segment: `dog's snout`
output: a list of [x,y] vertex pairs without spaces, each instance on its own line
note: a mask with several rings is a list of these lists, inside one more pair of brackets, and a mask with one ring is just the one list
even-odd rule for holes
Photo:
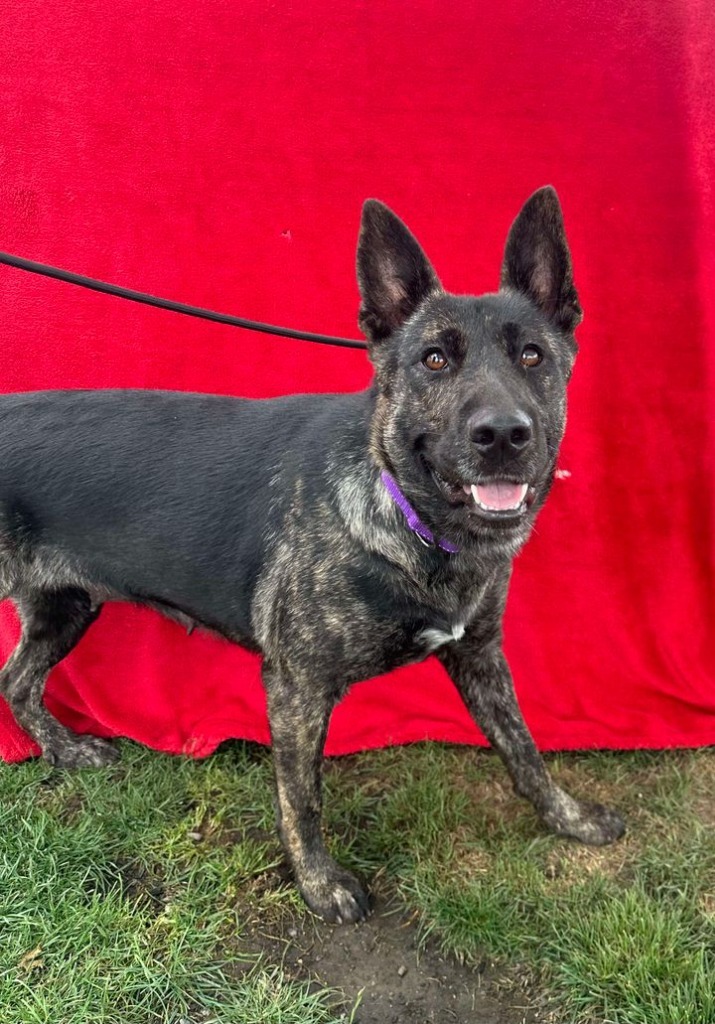
[[477,413],[469,419],[468,428],[469,436],[473,443],[485,454],[496,452],[515,453],[524,449],[531,441],[533,434],[533,423],[527,413],[521,410],[502,412],[486,409]]

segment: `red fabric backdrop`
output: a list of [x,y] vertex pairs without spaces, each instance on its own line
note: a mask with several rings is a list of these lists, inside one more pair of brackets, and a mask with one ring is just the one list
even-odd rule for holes
[[[3,4],[0,49],[0,248],[137,288],[260,319],[327,332],[355,334],[354,249],[361,201],[375,195],[394,207],[421,239],[449,289],[478,292],[495,288],[504,235],[520,204],[533,189],[550,181],[561,193],[585,317],[560,480],[516,571],[507,617],[507,647],[525,714],[539,743],[548,749],[715,743],[714,459],[715,335],[712,118],[715,18],[710,0],[601,0],[508,0],[503,4],[417,0],[403,3],[157,0],[150,5],[124,0],[27,0]],[[0,268],[1,387],[6,390],[119,386],[188,389],[252,396],[362,388],[370,378],[366,357],[200,323]],[[193,635],[147,611],[113,605],[50,680],[47,700],[59,716],[83,730],[132,736],[157,748],[206,754],[226,736],[268,739],[257,660],[217,639]],[[434,662],[356,686],[335,715],[327,749],[333,753],[426,737],[481,742],[445,676]],[[0,707],[0,755],[18,760],[34,750]],[[5,605],[0,623],[0,654],[8,654],[17,635],[13,612]]]

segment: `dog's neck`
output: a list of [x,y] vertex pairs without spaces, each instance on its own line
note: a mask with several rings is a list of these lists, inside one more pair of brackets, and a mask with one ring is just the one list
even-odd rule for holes
[[408,526],[421,542],[428,547],[436,547],[450,555],[459,554],[460,548],[450,541],[444,538],[437,539],[431,530],[420,518],[417,512],[409,502],[401,490],[397,482],[389,472],[384,469],[381,473],[381,480],[387,492],[403,514]]

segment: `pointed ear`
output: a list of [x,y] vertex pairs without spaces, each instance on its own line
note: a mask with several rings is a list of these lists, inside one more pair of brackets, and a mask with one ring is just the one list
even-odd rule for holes
[[561,208],[557,194],[550,185],[535,192],[525,203],[513,224],[508,235],[501,275],[501,287],[516,290],[526,295],[560,330],[571,333],[581,321],[583,314],[573,282],[571,259],[565,233]]
[[405,322],[427,295],[440,288],[440,283],[429,262],[416,240],[401,220],[379,201],[371,199],[364,203],[357,252],[357,277],[362,300],[359,315],[359,326],[369,340],[375,342],[386,338]]

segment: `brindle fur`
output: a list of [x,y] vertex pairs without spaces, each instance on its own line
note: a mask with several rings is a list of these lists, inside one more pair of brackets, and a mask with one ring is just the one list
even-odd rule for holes
[[[501,621],[513,556],[524,542],[550,488],[565,421],[565,391],[576,350],[572,332],[581,318],[558,199],[548,187],[528,199],[509,233],[499,293],[474,298],[446,294],[414,237],[386,207],[372,200],[365,204],[358,251],[362,325],[376,375],[369,390],[356,394],[297,396],[258,402],[215,396],[143,391],[49,392],[0,398],[0,594],[16,601],[23,627],[19,645],[0,675],[0,692],[49,761],[63,767],[104,764],[116,755],[109,742],[72,733],[51,716],[42,701],[47,674],[75,645],[108,599],[143,603],[262,652],[277,781],[279,830],[298,885],[310,908],[328,920],[346,923],[364,918],[370,905],[361,884],[331,859],[322,840],[320,767],[330,712],[352,683],[437,653],[472,715],[505,762],[515,786],[553,831],[591,843],[608,843],[624,832],[617,813],[567,796],[552,782],[522,719],[501,647]],[[532,503],[518,521],[488,520],[444,492],[429,467],[454,484],[502,475],[530,482]],[[387,468],[434,534],[460,546],[458,554],[424,546],[409,528],[379,478]],[[478,438],[478,424],[517,414],[533,424],[525,444],[486,447]],[[435,374],[421,362],[429,347],[439,347],[449,360],[448,370]],[[544,363],[528,370],[519,359],[525,344],[540,346]]]

